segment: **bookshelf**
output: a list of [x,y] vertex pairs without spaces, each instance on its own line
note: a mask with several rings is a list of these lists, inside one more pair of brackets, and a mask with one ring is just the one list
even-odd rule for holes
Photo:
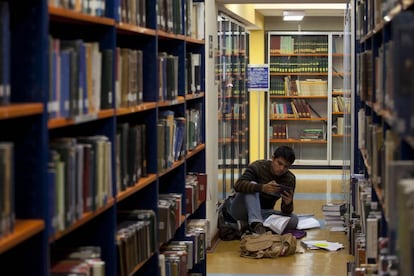
[[353,217],[350,232],[350,242],[352,253],[356,256],[355,261],[350,264],[350,273],[362,269],[375,271],[379,274],[409,275],[413,273],[412,256],[413,246],[411,229],[412,207],[409,203],[413,199],[414,151],[412,121],[412,90],[414,86],[409,64],[414,60],[410,50],[413,41],[414,17],[412,1],[388,1],[381,6],[368,1],[356,1],[354,4],[356,20],[355,32],[356,36],[356,103],[355,112],[357,116],[356,121],[357,137],[354,150],[359,157],[355,160],[354,169],[359,175],[354,176],[351,183]]
[[344,159],[344,140],[347,134],[345,132],[344,115],[349,112],[350,103],[349,91],[344,91],[344,61],[347,55],[344,51],[343,42],[343,32],[272,32],[267,33],[268,51],[268,60],[270,68],[270,89],[268,95],[268,111],[267,115],[268,121],[267,149],[269,158],[276,147],[281,144],[288,144],[294,148],[297,155],[296,165],[311,165],[340,166],[349,161]]
[[[187,271],[199,275],[206,275],[206,250],[209,238],[205,207],[206,171],[205,122],[204,3],[200,1],[176,1],[169,3],[168,14],[161,21],[160,7],[165,1],[126,1],[100,0],[89,6],[90,1],[78,1],[73,5],[59,1],[34,0],[22,5],[14,1],[2,1],[0,5],[1,19],[1,64],[0,125],[3,130],[0,135],[1,175],[0,184],[1,196],[0,258],[5,275],[50,275],[74,261],[67,261],[68,251],[99,256],[86,267],[98,275],[160,275],[160,267],[170,266],[178,253],[166,253],[163,248],[170,243],[184,240],[197,256],[184,264]],[[164,224],[163,194],[174,194],[176,198],[166,198],[170,212],[174,207],[176,212],[165,219],[174,220],[167,240],[161,240]],[[172,113],[172,124],[167,124],[163,115]],[[12,265],[21,258],[25,260],[23,266]],[[145,247],[134,246],[134,239]]]
[[218,47],[216,57],[216,79],[219,84],[218,98],[219,138],[219,167],[222,171],[221,175],[223,198],[227,197],[225,192],[231,190],[235,182],[242,171],[249,162],[249,102],[246,83],[247,79],[246,70],[248,62],[249,48],[249,34],[245,27],[225,14],[222,13],[218,15]]

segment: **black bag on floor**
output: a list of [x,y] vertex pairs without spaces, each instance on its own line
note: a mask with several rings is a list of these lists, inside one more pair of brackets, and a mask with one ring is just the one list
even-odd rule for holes
[[227,207],[229,204],[230,197],[227,197],[221,205],[218,210],[218,231],[220,239],[224,241],[239,240],[241,240],[240,239],[242,235],[241,231],[240,231],[237,223],[227,212]]

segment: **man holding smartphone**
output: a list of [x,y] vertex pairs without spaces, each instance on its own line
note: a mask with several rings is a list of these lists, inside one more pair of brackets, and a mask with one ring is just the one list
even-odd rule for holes
[[[294,207],[293,200],[296,183],[296,176],[288,169],[295,162],[295,154],[292,148],[288,146],[280,146],[274,152],[271,160],[257,160],[249,164],[241,176],[236,182],[234,188],[236,193],[234,197],[230,199],[230,203],[227,208],[227,213],[235,220],[239,223],[240,230],[244,231],[249,229],[253,232],[259,234],[265,233],[268,229],[263,226],[263,221],[268,217],[273,214],[285,216],[289,216],[290,220],[285,229],[296,229],[298,221],[298,217],[293,213]],[[275,204],[281,198],[281,211],[274,210]]]

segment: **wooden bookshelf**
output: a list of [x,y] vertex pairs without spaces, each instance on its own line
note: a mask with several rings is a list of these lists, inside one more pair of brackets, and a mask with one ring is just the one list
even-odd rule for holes
[[15,221],[14,231],[10,234],[0,238],[0,254],[1,254],[21,243],[44,230],[45,225],[43,220],[23,220],[19,219]]
[[[332,97],[343,96],[343,79],[346,74],[343,64],[343,60],[348,53],[343,53],[342,45],[344,32],[309,32],[305,34],[294,32],[285,32],[269,31],[267,35],[268,41],[267,49],[270,68],[270,89],[268,93],[267,108],[267,131],[273,131],[274,127],[283,127],[287,136],[294,139],[281,139],[269,133],[267,141],[267,156],[270,157],[275,149],[282,143],[291,143],[297,155],[304,159],[298,159],[298,164],[308,164],[315,161],[326,166],[335,166],[345,158],[342,151],[346,140],[338,139],[333,130],[338,117],[347,115],[341,112],[332,112]],[[303,136],[303,132],[309,129],[317,129],[325,139],[295,139]],[[301,116],[304,112],[308,116]]]
[[4,120],[14,118],[28,116],[39,114],[43,113],[43,104],[41,103],[24,103],[20,104],[16,103],[11,103],[13,104],[2,106],[0,106],[0,120]]
[[[412,125],[412,94],[404,92],[414,89],[414,83],[405,66],[414,61],[411,50],[411,44],[414,39],[414,13],[412,9],[412,1],[391,2],[377,10],[365,2],[358,3],[356,17],[356,79],[356,95],[361,96],[355,104],[358,118],[355,130],[358,142],[355,146],[356,158],[353,170],[364,172],[364,183],[372,192],[369,198],[360,198],[354,205],[371,206],[365,210],[357,210],[356,215],[365,214],[358,222],[362,225],[363,241],[373,241],[373,245],[381,249],[381,253],[368,248],[364,253],[368,257],[355,264],[353,272],[370,263],[376,265],[380,263],[379,259],[392,259],[387,268],[380,269],[379,274],[411,275],[414,271],[411,260],[413,244],[409,242],[412,211],[412,206],[406,202],[412,202],[413,192],[407,187],[412,187],[414,148],[411,137],[414,129]],[[378,233],[369,230],[368,218],[372,218],[374,213],[379,215],[374,221],[370,220],[372,226],[380,226]],[[361,192],[354,190],[352,196],[360,197]],[[359,243],[354,239],[350,239],[351,246]],[[379,240],[386,241],[383,248]],[[359,252],[351,252],[356,256]]]
[[[0,239],[0,261],[3,275],[51,275],[54,265],[65,259],[58,250],[71,247],[74,251],[83,246],[95,246],[99,249],[105,276],[118,276],[120,256],[116,242],[121,228],[126,228],[121,211],[143,210],[159,215],[159,193],[170,192],[182,195],[182,201],[186,200],[185,182],[188,171],[206,174],[205,111],[205,41],[200,34],[196,38],[190,37],[191,21],[204,31],[204,1],[188,1],[173,7],[182,19],[195,4],[201,13],[187,22],[175,22],[174,31],[164,30],[157,18],[164,17],[163,10],[157,8],[161,1],[137,1],[145,4],[145,14],[133,15],[130,22],[124,17],[125,7],[120,1],[103,0],[102,6],[65,8],[63,2],[42,0],[30,1],[24,4],[10,0],[1,1],[0,9],[2,14],[0,34],[3,48],[1,71],[10,78],[10,96],[0,98],[3,103],[12,103],[0,106],[0,123],[2,127],[2,140],[13,146],[13,156],[7,161],[12,174],[12,189],[2,187],[0,192],[10,204],[10,217],[16,216],[14,231]],[[194,125],[193,145],[187,144],[187,129],[182,134],[183,143],[179,150],[183,156],[165,168],[157,163],[157,153],[166,146],[156,142],[165,138],[158,126],[161,112],[172,110],[176,116]],[[125,275],[152,275],[159,269],[158,222],[154,220],[144,227],[154,235],[154,240],[139,240],[151,250],[144,260],[134,260]],[[199,71],[196,93],[190,94],[185,88],[187,84],[186,59],[190,52],[201,59],[190,69]],[[160,98],[160,73],[168,74],[168,85],[172,80],[175,95],[165,100]],[[158,61],[161,52],[176,57],[176,71],[167,69],[162,73]],[[185,214],[180,214],[182,222],[169,239],[187,239]],[[206,219],[205,202],[200,202],[191,218]],[[205,258],[188,271],[207,275]],[[27,260],[23,266],[14,266],[17,259]],[[198,114],[197,120],[186,116],[192,112]],[[124,104],[124,91],[128,91],[128,104]],[[6,224],[3,213],[2,226]]]
[[49,15],[51,20],[58,20],[65,21],[73,23],[81,22],[85,23],[94,24],[108,25],[111,26],[115,25],[115,20],[111,18],[101,17],[94,16],[64,8],[58,7],[50,6],[48,7]]

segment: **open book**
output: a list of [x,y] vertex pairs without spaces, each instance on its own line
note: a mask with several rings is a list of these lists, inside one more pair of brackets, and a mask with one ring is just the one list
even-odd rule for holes
[[320,223],[316,218],[312,217],[299,217],[298,226],[297,224],[297,229],[304,230],[306,229],[319,228],[321,227]]
[[264,226],[269,228],[273,231],[278,234],[282,234],[286,227],[290,219],[290,217],[273,214],[274,215],[271,215],[265,220],[263,224]]

